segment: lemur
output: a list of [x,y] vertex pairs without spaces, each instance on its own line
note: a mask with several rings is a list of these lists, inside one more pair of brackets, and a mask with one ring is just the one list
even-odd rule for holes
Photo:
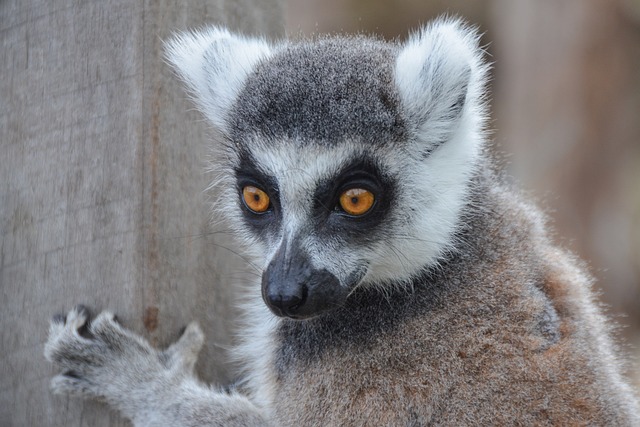
[[610,325],[593,301],[592,280],[579,259],[551,243],[546,218],[501,176],[485,149],[488,69],[476,30],[457,19],[443,18],[423,27],[404,42],[387,42],[363,36],[320,37],[312,40],[274,42],[234,34],[219,26],[177,35],[166,44],[167,58],[188,87],[203,114],[222,136],[214,145],[220,195],[214,202],[243,243],[252,262],[263,267],[260,281],[246,286],[244,330],[234,355],[243,362],[242,381],[232,392],[205,385],[192,372],[204,336],[193,322],[176,343],[161,351],[116,322],[112,313],[103,312],[90,322],[87,310],[80,307],[52,320],[44,355],[62,371],[52,381],[53,391],[105,400],[137,426],[266,426],[587,425],[640,426],[637,396],[622,376],[622,363],[610,337]]

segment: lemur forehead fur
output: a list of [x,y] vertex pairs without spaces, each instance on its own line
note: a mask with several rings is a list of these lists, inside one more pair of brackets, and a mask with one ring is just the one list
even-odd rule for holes
[[327,37],[316,40],[275,42],[233,34],[219,26],[178,35],[167,43],[167,58],[187,85],[200,109],[221,136],[212,142],[217,195],[214,205],[244,244],[250,261],[263,269],[257,281],[246,285],[244,327],[234,354],[244,369],[236,392],[226,393],[199,384],[192,371],[204,335],[192,323],[178,342],[162,352],[115,322],[111,313],[102,313],[89,325],[87,311],[81,307],[53,320],[44,354],[64,371],[53,379],[53,390],[104,399],[140,426],[165,425],[285,426],[568,425],[640,425],[637,397],[622,376],[621,360],[609,336],[609,323],[600,313],[590,289],[592,280],[575,257],[551,243],[544,215],[495,173],[490,157],[484,153],[487,69],[477,33],[457,19],[442,19],[426,26],[401,44],[364,37]]
[[374,145],[389,143],[397,144],[407,139],[404,113],[401,109],[399,95],[393,84],[393,61],[399,47],[380,41],[360,37],[356,38],[329,38],[314,42],[303,42],[287,45],[273,54],[269,61],[261,62],[248,77],[230,113],[229,124],[232,139],[241,141],[257,132],[271,139],[295,140],[299,143],[336,144],[346,140],[355,140]]

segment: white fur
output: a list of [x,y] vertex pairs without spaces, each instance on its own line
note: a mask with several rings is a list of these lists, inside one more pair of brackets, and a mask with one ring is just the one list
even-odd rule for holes
[[[409,118],[412,132],[409,150],[414,157],[425,156],[421,161],[404,160],[392,170],[403,178],[397,205],[404,210],[405,219],[396,223],[395,238],[384,242],[373,252],[375,256],[364,282],[403,282],[424,268],[434,265],[445,252],[456,249],[452,235],[460,224],[460,212],[467,200],[470,179],[482,151],[485,139],[483,129],[487,114],[483,92],[488,68],[483,62],[477,46],[478,40],[476,33],[463,25],[460,20],[440,20],[412,35],[402,48],[396,60],[395,83],[400,95],[402,107]],[[464,106],[457,116],[451,116],[449,108],[461,97],[465,99]],[[389,152],[386,161],[390,164],[398,163],[398,152]]]
[[227,114],[242,88],[247,77],[259,62],[272,55],[273,49],[264,39],[247,37],[231,34],[226,28],[210,27],[200,31],[180,33],[166,43],[166,57],[191,90],[197,104],[208,119],[221,131],[225,132]]
[[404,282],[425,268],[437,264],[439,258],[447,252],[455,249],[454,233],[460,225],[461,210],[467,202],[470,178],[474,170],[483,145],[483,136],[478,131],[474,118],[470,115],[463,115],[459,123],[459,127],[448,141],[432,153],[424,161],[404,163],[402,173],[403,177],[395,208],[399,210],[396,214],[395,228],[392,237],[380,244],[372,254],[371,268],[365,278],[365,282]]
[[251,288],[247,288],[244,302],[242,308],[245,314],[243,320],[242,331],[239,336],[240,341],[231,354],[232,358],[241,365],[242,381],[253,403],[260,408],[270,417],[277,391],[273,387],[276,382],[274,377],[273,364],[275,363],[276,339],[273,335],[276,330],[280,320],[271,313],[261,298],[260,283],[251,283]]
[[[466,100],[465,109],[483,107],[482,95],[486,78],[487,68],[482,59],[478,46],[478,37],[475,31],[465,27],[461,20],[439,20],[413,34],[403,47],[397,58],[394,76],[404,110],[414,125],[414,136],[428,150],[450,138],[452,130],[458,125],[450,119],[449,110],[461,97]],[[482,119],[485,115],[484,111],[476,111]]]

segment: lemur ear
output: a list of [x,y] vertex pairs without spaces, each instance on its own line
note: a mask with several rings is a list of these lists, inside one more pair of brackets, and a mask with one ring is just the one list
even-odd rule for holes
[[272,54],[272,47],[263,39],[246,37],[232,34],[226,28],[210,27],[199,31],[177,34],[165,44],[166,58],[175,69],[191,90],[197,104],[208,119],[222,132],[226,132],[226,121],[229,110],[243,86],[247,77],[259,62]]
[[430,24],[411,36],[402,47],[395,64],[395,82],[399,92],[402,106],[416,139],[423,145],[423,154],[428,154],[438,146],[452,138],[465,111],[472,109],[480,109],[482,102],[482,91],[487,67],[483,63],[481,50],[478,46],[478,36],[475,30],[468,28],[460,20],[444,19]]

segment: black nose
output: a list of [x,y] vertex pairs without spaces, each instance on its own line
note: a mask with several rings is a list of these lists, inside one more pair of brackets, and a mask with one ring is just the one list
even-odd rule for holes
[[301,320],[313,317],[342,305],[349,293],[349,287],[343,286],[335,275],[324,269],[314,269],[307,253],[301,249],[295,241],[289,246],[285,240],[276,252],[262,275],[261,291],[263,299],[271,311],[277,316]]
[[[267,303],[273,310],[281,312],[279,313],[275,313],[281,316],[294,317],[296,314],[304,304],[305,300],[305,296],[303,292],[301,292],[297,295],[285,295],[278,293],[272,293],[268,292],[267,297]],[[304,290],[304,287],[300,287],[299,290]]]

